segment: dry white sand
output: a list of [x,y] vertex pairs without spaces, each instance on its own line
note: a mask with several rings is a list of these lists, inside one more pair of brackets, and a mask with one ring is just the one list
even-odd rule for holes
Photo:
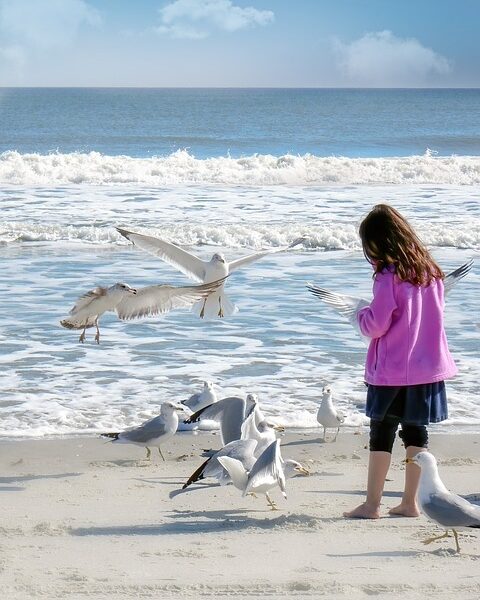
[[[415,519],[385,517],[377,521],[346,521],[340,514],[361,501],[366,479],[367,435],[341,432],[336,443],[320,443],[318,431],[306,433],[287,433],[282,444],[282,455],[306,462],[312,470],[311,477],[298,477],[287,482],[288,501],[273,491],[281,512],[270,512],[263,498],[243,498],[235,488],[205,487],[169,498],[204,459],[200,457],[201,448],[220,447],[218,434],[179,434],[166,448],[166,464],[154,452],[151,464],[143,459],[145,450],[132,446],[114,445],[99,439],[82,438],[35,441],[0,442],[0,598],[7,600],[34,598],[96,599],[151,598],[330,598],[423,598],[474,600],[480,598],[480,532],[474,530],[461,536],[462,555],[455,555],[451,538],[423,546],[420,540],[441,532],[422,517]],[[462,494],[480,494],[480,444],[478,435],[432,435],[431,450],[439,458],[442,478],[451,489]],[[384,513],[399,500],[403,477],[402,452],[398,442],[384,500]]]

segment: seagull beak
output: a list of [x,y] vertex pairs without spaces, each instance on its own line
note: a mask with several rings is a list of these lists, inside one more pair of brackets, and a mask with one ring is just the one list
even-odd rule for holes
[[133,288],[130,290],[133,294],[137,294],[137,290]]
[[277,425],[273,427],[274,430],[281,433],[285,432],[285,427],[283,426]]
[[297,472],[305,476],[310,476],[310,471],[302,466],[303,467],[297,467]]
[[416,464],[416,461],[412,458],[406,458],[403,462],[406,464]]
[[175,404],[177,405],[174,405],[175,410],[179,412],[185,412],[185,407],[181,405]]

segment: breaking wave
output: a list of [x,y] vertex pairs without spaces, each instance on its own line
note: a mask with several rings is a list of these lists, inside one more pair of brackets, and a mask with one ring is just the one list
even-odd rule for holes
[[137,158],[126,156],[108,156],[97,152],[81,153],[22,154],[16,151],[8,151],[0,154],[0,183],[37,185],[80,184],[140,184],[153,186],[183,184],[269,185],[375,184],[442,184],[471,185],[480,183],[480,157],[468,156],[439,157],[428,151],[423,155],[394,158],[369,158],[321,157],[309,154],[276,156],[256,154],[240,158],[222,157],[198,159],[183,149],[163,157]]

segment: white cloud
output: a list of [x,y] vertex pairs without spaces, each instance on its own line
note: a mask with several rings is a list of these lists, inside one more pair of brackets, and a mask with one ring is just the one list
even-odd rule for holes
[[450,62],[443,56],[424,46],[417,39],[403,39],[397,37],[390,31],[368,33],[361,38],[350,43],[343,43],[338,40],[334,40],[334,49],[338,65],[348,84],[354,86],[377,87],[407,87],[422,86],[426,84],[436,76],[448,74],[452,67]]
[[99,12],[83,0],[0,0],[0,26],[3,33],[3,37],[7,37],[15,43],[25,47],[37,49],[45,49],[66,46],[71,44],[82,25],[98,25],[101,21]]
[[215,29],[223,31],[232,32],[252,26],[258,25],[263,26],[271,23],[274,19],[274,12],[266,10],[259,10],[252,7],[243,8],[233,4],[231,0],[175,0],[159,10],[162,24],[156,28],[157,33],[167,35],[178,38],[201,39],[209,36]]

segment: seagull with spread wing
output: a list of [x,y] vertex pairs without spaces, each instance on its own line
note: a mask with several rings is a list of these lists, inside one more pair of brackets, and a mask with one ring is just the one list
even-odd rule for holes
[[118,283],[109,287],[97,287],[79,298],[74,306],[70,311],[70,316],[64,319],[59,323],[64,327],[70,329],[83,329],[78,342],[84,342],[86,329],[95,326],[96,330],[95,342],[100,343],[99,319],[106,311],[116,311],[119,318],[123,320],[127,320],[161,314],[176,308],[190,307],[196,302],[205,298],[223,285],[223,281],[215,281],[204,285],[176,287],[169,285],[155,285],[142,288],[133,288],[124,283]]
[[280,441],[276,440],[269,445],[259,457],[248,473],[243,464],[238,460],[229,456],[219,456],[217,460],[226,470],[230,476],[235,487],[243,492],[243,496],[259,493],[265,494],[266,499],[272,510],[277,510],[276,504],[270,497],[268,492],[272,489],[278,486],[286,500],[284,463],[280,451]]
[[[346,318],[365,341],[370,341],[362,335],[358,326],[357,317],[358,311],[365,307],[370,305],[369,301],[359,297],[339,294],[322,288],[308,282],[307,288],[312,294],[335,310],[342,316]],[[446,275],[444,279],[444,291],[445,297],[455,287],[457,283],[469,273],[474,263],[472,259]]]
[[[252,263],[267,255],[284,251],[292,248],[303,242],[305,238],[298,238],[288,246],[280,248],[260,251],[243,257],[233,261],[228,262],[223,254],[215,253],[209,261],[205,261],[176,245],[161,239],[146,235],[129,231],[117,226],[117,231],[124,237],[143,250],[158,257],[173,266],[192,279],[200,282],[207,283],[224,278],[236,270]],[[224,291],[224,283],[217,290],[195,304],[192,310],[201,318],[213,318],[230,316],[236,312],[237,308],[230,300]]]

